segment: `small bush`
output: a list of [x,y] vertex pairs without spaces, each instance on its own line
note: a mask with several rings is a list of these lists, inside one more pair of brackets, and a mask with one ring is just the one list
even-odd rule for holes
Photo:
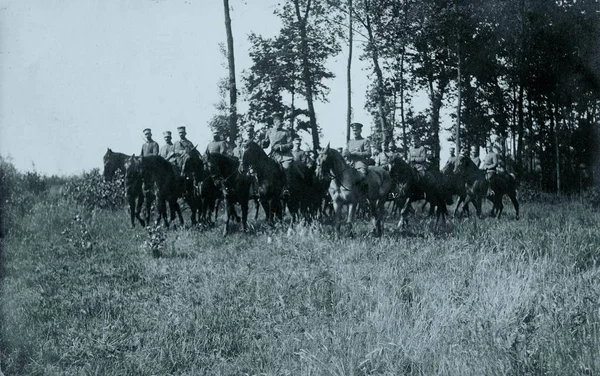
[[74,177],[69,180],[65,185],[63,195],[88,209],[109,209],[113,210],[122,208],[126,202],[124,186],[124,177],[119,171],[112,181],[105,181],[103,177],[100,173],[99,169],[94,169],[89,172],[84,172],[82,176]]

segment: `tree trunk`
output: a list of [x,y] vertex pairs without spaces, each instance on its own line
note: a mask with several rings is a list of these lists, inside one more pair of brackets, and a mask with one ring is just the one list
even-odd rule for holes
[[308,57],[307,21],[311,6],[311,0],[308,0],[304,14],[304,18],[301,14],[299,0],[294,0],[295,10],[300,29],[301,46],[303,81],[305,85],[306,93],[306,98],[309,112],[309,116],[311,128],[311,132],[313,143],[313,150],[317,151],[320,147],[319,142],[319,137],[315,111],[313,97],[313,84],[310,69],[310,63]]
[[379,53],[375,41],[368,11],[369,8],[365,0],[365,9],[367,9],[366,22],[365,26],[368,34],[368,42],[371,49],[371,57],[374,65],[374,69],[376,76],[377,102],[378,111],[380,118],[380,129],[382,141],[384,144],[386,141],[386,130],[388,129],[387,120],[385,112],[385,107],[383,81],[383,76],[379,61]]
[[[461,59],[460,36],[460,23],[458,28],[457,26],[457,91],[457,113],[455,135],[455,143],[456,153],[461,153],[461,136],[460,132],[461,122],[461,114],[462,100],[461,96],[462,90],[461,63],[462,63]],[[458,15],[458,0],[456,0],[455,5],[455,11]]]
[[225,21],[227,40],[227,54],[229,74],[229,94],[230,98],[229,115],[229,146],[233,148],[237,135],[237,92],[235,70],[234,47],[229,4],[229,0],[223,0],[225,17]]
[[348,0],[349,27],[349,32],[348,36],[349,40],[348,58],[347,63],[347,113],[346,136],[347,143],[350,139],[350,132],[351,134],[350,126],[352,119],[352,91],[351,68],[352,64],[353,42],[353,7],[352,0]]
[[408,154],[406,128],[405,114],[404,107],[405,96],[404,77],[404,67],[405,49],[404,45],[402,48],[400,66],[400,110],[402,130],[402,134],[403,156],[405,160],[407,160]]

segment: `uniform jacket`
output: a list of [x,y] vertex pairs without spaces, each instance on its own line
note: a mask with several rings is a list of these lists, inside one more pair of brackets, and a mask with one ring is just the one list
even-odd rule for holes
[[263,148],[271,147],[271,154],[272,158],[280,162],[293,160],[293,157],[291,151],[293,147],[292,140],[292,136],[288,130],[282,129],[274,129],[269,130],[267,134],[267,139],[263,143]]
[[166,159],[170,155],[175,152],[175,145],[171,143],[172,144],[164,144],[160,149],[160,156],[161,156]]
[[159,154],[159,146],[157,142],[153,141],[148,141],[142,145],[141,156],[147,156],[154,155],[158,156]]
[[228,149],[227,142],[225,141],[213,141],[208,144],[207,148],[210,153],[213,153],[228,154]]

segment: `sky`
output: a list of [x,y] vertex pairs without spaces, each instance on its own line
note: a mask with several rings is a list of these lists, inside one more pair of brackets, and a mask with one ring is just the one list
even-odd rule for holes
[[[228,74],[225,61],[218,44],[226,42],[222,0],[0,0],[0,155],[11,159],[16,168],[23,171],[34,170],[49,175],[70,175],[102,167],[102,158],[107,149],[130,154],[139,154],[143,140],[142,129],[152,128],[155,141],[162,145],[162,131],[171,130],[175,135],[177,126],[186,125],[189,139],[203,150],[211,138],[208,121],[217,112],[214,105],[219,99],[217,82]],[[273,12],[279,0],[230,0],[238,86],[242,86],[242,73],[250,67],[248,35],[252,32],[268,37],[276,35],[281,24]],[[317,119],[323,130],[322,143],[330,142],[333,147],[345,144],[346,100],[346,48],[327,65],[338,77],[325,83],[331,88],[329,103],[316,103]],[[369,135],[372,118],[364,109],[364,98],[368,83],[368,67],[356,57],[353,63],[353,120],[365,124],[364,135]],[[248,105],[241,100],[237,111],[244,112]],[[442,143],[442,161],[448,153]],[[428,104],[424,102],[415,104],[417,109]],[[307,141],[311,138],[306,133],[303,138]]]

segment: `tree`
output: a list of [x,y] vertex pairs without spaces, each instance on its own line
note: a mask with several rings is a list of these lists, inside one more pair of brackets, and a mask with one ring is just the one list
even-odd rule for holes
[[[310,131],[314,149],[319,149],[319,132],[314,105],[315,100],[326,101],[329,90],[323,81],[334,77],[334,74],[324,67],[328,58],[338,53],[340,48],[337,38],[337,27],[323,27],[330,22],[326,5],[323,0],[288,0],[276,12],[282,20],[282,28],[278,36],[268,39],[253,34],[249,37],[252,44],[250,55],[254,62],[244,79],[246,83],[246,90],[250,104],[251,117],[257,121],[265,121],[272,109],[287,110],[293,120],[300,115],[308,116],[308,122],[298,121],[297,128]],[[305,100],[307,108],[299,108],[295,102],[296,94],[300,94]],[[284,103],[284,97],[291,96],[291,105]]]
[[227,41],[227,55],[229,75],[229,129],[228,133],[229,137],[230,146],[232,148],[237,137],[237,90],[235,70],[234,48],[230,12],[229,0],[223,0]]

